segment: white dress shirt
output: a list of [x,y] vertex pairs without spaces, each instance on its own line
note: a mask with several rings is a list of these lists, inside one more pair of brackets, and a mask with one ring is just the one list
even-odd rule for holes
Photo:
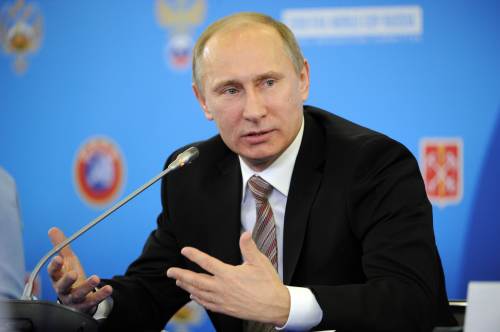
[[[276,226],[276,233],[278,249],[278,274],[283,281],[283,244],[284,216],[292,174],[303,136],[304,126],[304,119],[302,119],[302,125],[296,137],[289,147],[267,168],[260,172],[253,171],[245,162],[241,157],[239,157],[243,183],[242,188],[241,216],[242,232],[247,231],[252,231],[256,221],[256,202],[248,187],[247,182],[253,175],[257,175],[273,186],[273,189],[268,198],[270,204],[272,209]],[[323,313],[313,293],[308,288],[300,287],[287,286],[290,294],[291,304],[288,320],[285,325],[276,329],[308,330],[320,323]]]

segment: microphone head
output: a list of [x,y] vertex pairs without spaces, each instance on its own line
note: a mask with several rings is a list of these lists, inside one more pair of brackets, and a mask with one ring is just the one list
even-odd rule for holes
[[184,166],[184,165],[189,163],[196,159],[199,155],[199,149],[195,147],[190,147],[180,154],[179,154],[177,158],[181,164],[180,167]]
[[170,164],[168,168],[171,170],[173,170],[177,168],[185,166],[185,165],[190,163],[194,160],[199,156],[199,152],[198,148],[194,147],[190,147],[178,155],[176,159]]

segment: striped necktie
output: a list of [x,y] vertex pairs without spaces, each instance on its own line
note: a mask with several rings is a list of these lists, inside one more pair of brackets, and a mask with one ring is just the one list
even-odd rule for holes
[[[272,209],[267,198],[274,188],[271,185],[258,176],[253,175],[248,182],[248,186],[256,201],[256,221],[252,233],[252,237],[260,251],[269,258],[275,269],[278,270],[278,252],[276,234],[276,228]],[[246,321],[244,324],[244,332],[264,332],[275,331],[273,324],[268,324],[252,321]]]
[[252,232],[252,236],[260,251],[267,256],[277,271],[278,267],[278,253],[275,222],[272,210],[268,200],[268,197],[273,189],[271,185],[258,176],[253,175],[249,180],[248,183],[249,188],[253,195],[256,201],[256,222]]

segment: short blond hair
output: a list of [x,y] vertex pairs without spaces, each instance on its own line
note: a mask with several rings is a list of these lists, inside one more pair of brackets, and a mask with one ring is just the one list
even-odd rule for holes
[[253,12],[244,12],[227,16],[213,23],[204,30],[194,46],[192,64],[192,80],[201,92],[201,79],[202,71],[201,60],[203,51],[209,39],[217,33],[227,29],[254,23],[259,23],[273,28],[280,36],[285,46],[285,51],[291,60],[295,70],[299,74],[303,68],[304,62],[304,58],[296,39],[291,30],[284,24],[267,15]]

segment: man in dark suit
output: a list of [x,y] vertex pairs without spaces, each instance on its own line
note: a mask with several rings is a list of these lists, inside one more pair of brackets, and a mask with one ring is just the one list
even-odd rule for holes
[[[219,136],[195,144],[200,150],[200,158],[188,168],[169,175],[162,185],[163,210],[158,219],[158,227],[150,236],[141,255],[129,268],[125,276],[102,281],[97,291],[91,292],[100,280],[96,275],[87,279],[75,255],[68,249],[50,263],[49,270],[55,289],[63,302],[90,313],[95,312],[99,302],[98,313],[107,317],[104,328],[161,328],[178,309],[191,298],[206,308],[217,331],[262,331],[278,327],[297,330],[318,329],[336,329],[340,331],[430,331],[433,326],[454,324],[448,310],[442,269],[434,239],[431,212],[416,161],[402,145],[382,135],[321,110],[303,105],[309,94],[309,67],[288,27],[266,16],[246,13],[223,18],[206,29],[195,46],[193,64],[193,89],[207,119],[216,121]],[[60,242],[64,235],[53,228],[49,233],[54,244]]]

